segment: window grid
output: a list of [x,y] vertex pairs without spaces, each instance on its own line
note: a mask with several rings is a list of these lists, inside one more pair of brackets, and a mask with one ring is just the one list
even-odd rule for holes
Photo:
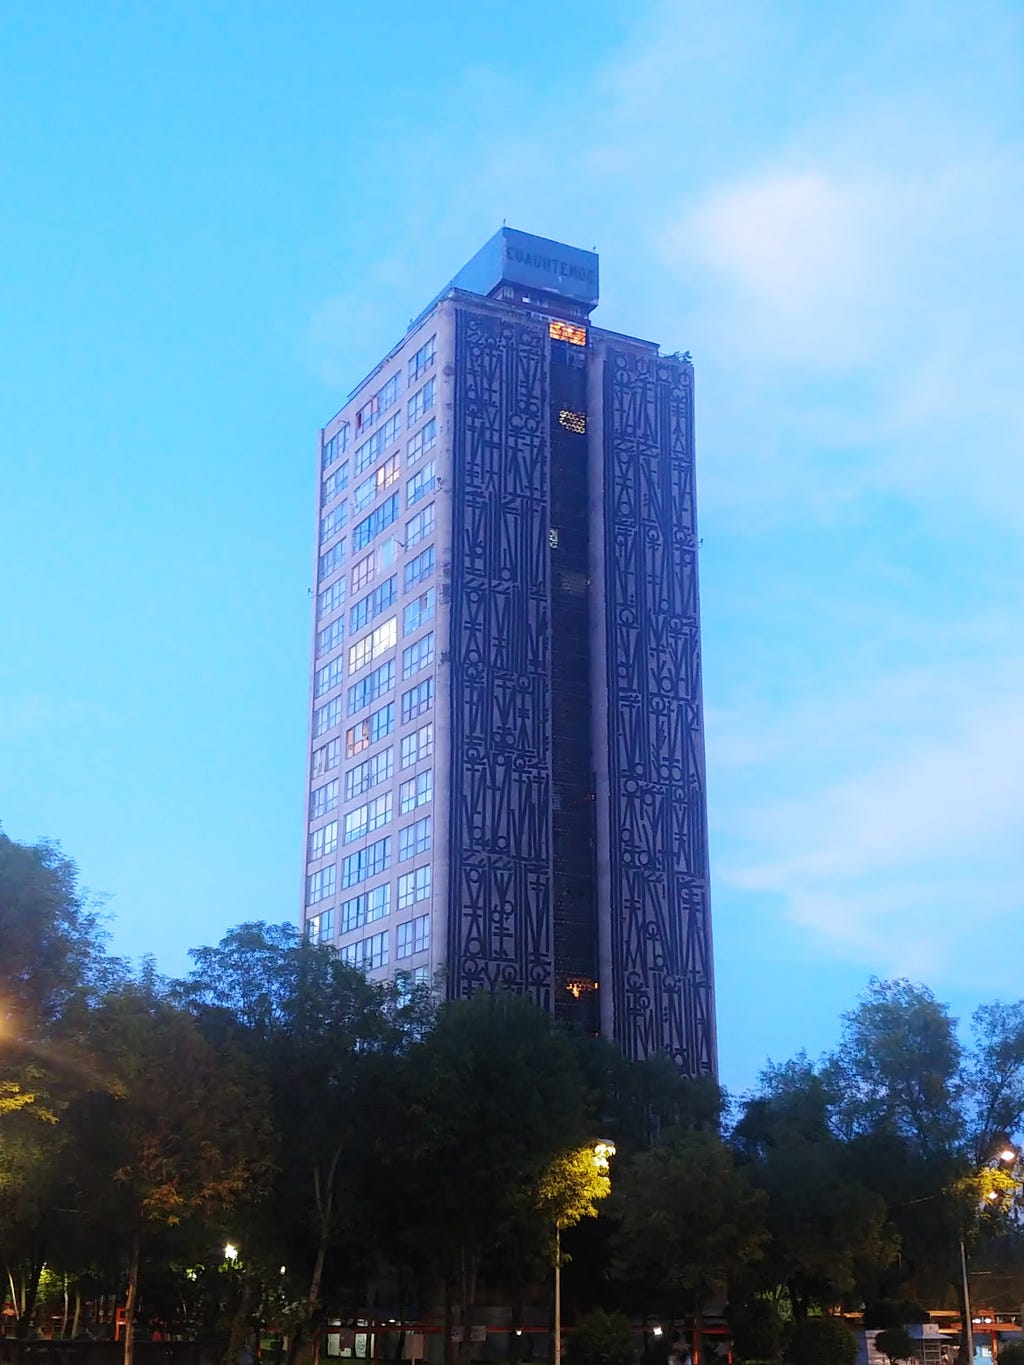
[[399,790],[400,814],[404,815],[412,812],[420,806],[432,800],[432,770],[428,769],[401,784]]
[[434,634],[432,631],[404,649],[402,655],[402,678],[406,680],[422,669],[433,664],[434,656]]
[[408,550],[434,531],[436,523],[436,506],[431,504],[406,522],[405,527],[405,546]]
[[399,435],[401,421],[400,414],[396,414],[356,449],[354,455],[354,474],[358,476],[363,473],[375,463],[379,456]]
[[332,779],[331,781],[313,790],[311,797],[310,818],[315,819],[335,809],[338,805],[339,785],[338,779]]
[[348,689],[348,714],[353,714],[375,701],[392,689],[395,683],[395,660],[390,659]]
[[402,694],[401,703],[401,715],[403,724],[431,709],[433,700],[434,681],[432,677],[425,679]]
[[430,852],[432,837],[432,817],[428,814],[399,831],[398,862]]
[[341,722],[341,697],[333,699],[325,705],[314,711],[313,738],[319,738]]
[[362,894],[343,902],[340,907],[341,933],[348,933],[386,917],[389,913],[390,885],[386,883]]
[[343,946],[340,951],[341,958],[348,964],[368,971],[388,966],[388,935],[385,931],[368,937],[353,944]]
[[319,698],[341,683],[344,677],[344,658],[340,656],[316,671],[314,677],[314,697]]
[[325,506],[336,496],[348,487],[349,463],[346,459],[334,472],[323,479],[321,487],[321,505]]
[[436,334],[433,334],[410,358],[408,364],[408,377],[411,382],[417,379],[434,363],[436,354]]
[[407,422],[410,426],[433,406],[436,388],[436,378],[432,377],[410,398],[407,407]]
[[400,876],[398,880],[398,891],[397,906],[399,910],[408,908],[421,901],[429,899],[431,892],[431,869],[429,863]]
[[348,652],[348,665],[350,675],[359,671],[397,643],[397,617],[392,617],[351,646]]
[[344,619],[340,617],[333,622],[319,631],[316,640],[316,657],[319,658],[329,653],[344,641]]
[[318,620],[336,610],[343,605],[346,597],[347,579],[343,576],[319,594],[317,604],[317,614]]
[[382,827],[390,821],[392,813],[392,794],[387,792],[349,813],[345,818],[344,842],[349,843],[364,837]]
[[401,755],[400,768],[404,769],[432,756],[433,752],[433,723],[429,722],[410,734],[403,737],[401,741]]
[[343,888],[354,886],[386,870],[390,866],[391,852],[391,838],[387,837],[343,858],[341,884]]
[[332,770],[340,763],[340,744],[338,739],[333,739],[326,744],[314,750],[312,756],[312,776],[320,776]]
[[318,570],[318,581],[322,583],[344,563],[346,552],[346,538],[342,537],[336,544],[320,556]]
[[336,882],[336,868],[334,864],[311,874],[307,878],[306,906],[318,903],[334,894]]
[[338,821],[334,820],[317,830],[312,831],[309,836],[308,849],[308,856],[310,860],[316,860],[334,853],[337,849],[338,831]]
[[348,515],[348,500],[346,499],[322,516],[320,526],[320,545],[324,544],[345,527]]
[[350,800],[363,794],[382,782],[389,780],[393,774],[393,749],[390,747],[347,770],[345,777],[346,800]]
[[429,914],[425,914],[397,926],[396,931],[396,958],[401,959],[427,950],[429,946]]
[[392,732],[395,720],[395,705],[392,701],[346,731],[346,757],[353,757]]
[[353,605],[350,614],[350,628],[353,633],[361,629],[395,602],[398,594],[397,585],[397,575],[393,575]]
[[436,462],[432,459],[407,482],[406,489],[406,497],[407,507],[412,507],[435,489],[436,483]]
[[410,437],[407,443],[407,466],[412,467],[427,453],[436,446],[437,428],[436,418],[431,418],[414,435]]
[[435,547],[431,545],[407,562],[404,567],[403,587],[406,591],[433,575],[435,564]]
[[430,588],[405,606],[403,613],[403,634],[408,635],[433,619],[435,606],[435,588]]
[[329,908],[316,915],[308,917],[306,925],[307,938],[312,942],[319,943],[328,942],[333,936],[333,923],[334,915],[333,908]]
[[363,549],[379,534],[396,520],[399,509],[399,495],[395,493],[376,508],[365,518],[354,525],[353,532],[353,549]]

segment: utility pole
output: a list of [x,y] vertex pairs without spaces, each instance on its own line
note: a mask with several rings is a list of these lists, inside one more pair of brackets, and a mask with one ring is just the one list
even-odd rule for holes
[[965,1342],[967,1359],[964,1365],[974,1365],[974,1347],[972,1317],[965,1245],[963,1238],[960,1238],[960,1253],[964,1309],[964,1326]]

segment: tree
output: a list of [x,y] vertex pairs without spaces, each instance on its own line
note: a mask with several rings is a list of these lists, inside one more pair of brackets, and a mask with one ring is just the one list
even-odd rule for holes
[[733,1279],[761,1256],[766,1238],[763,1221],[766,1196],[752,1187],[747,1171],[737,1168],[728,1149],[715,1134],[691,1132],[636,1156],[621,1176],[617,1176],[613,1199],[619,1226],[616,1242],[619,1269],[646,1284],[673,1319],[685,1308],[693,1308],[697,1354],[703,1360],[703,1305],[713,1295],[726,1290]]
[[105,997],[93,1014],[91,1034],[97,1077],[69,1107],[67,1121],[74,1131],[79,1164],[85,1176],[79,1190],[81,1205],[97,1224],[114,1219],[123,1232],[129,1259],[124,1346],[125,1365],[132,1365],[142,1242],[153,1229],[174,1227],[193,1217],[211,1218],[254,1194],[268,1170],[268,1135],[253,1076],[239,1053],[216,1048],[202,1036],[192,1017],[164,999],[133,986]]
[[826,1080],[836,1096],[834,1113],[841,1132],[849,1136],[866,1132],[891,1134],[905,1138],[923,1155],[952,1153],[963,1142],[964,1124],[961,1103],[964,1087],[960,1066],[963,1052],[955,1034],[955,1021],[926,987],[903,980],[885,982],[873,979],[857,1007],[844,1015],[842,1041],[826,1067]]
[[571,1365],[634,1365],[636,1352],[630,1320],[623,1314],[596,1309],[580,1318],[568,1339],[568,1355]]
[[[451,1321],[457,1304],[462,1324],[471,1322],[482,1258],[522,1237],[525,1257],[534,1254],[545,1225],[541,1191],[555,1160],[568,1150],[581,1147],[590,1127],[584,1086],[575,1046],[548,1014],[519,996],[480,993],[467,1000],[451,1001],[441,1007],[432,1033],[408,1049],[397,1090],[390,1097],[395,1109],[383,1118],[387,1134],[384,1181],[391,1207],[384,1244],[396,1262],[429,1265],[445,1287],[446,1315]],[[566,1209],[576,1195],[566,1185],[547,1189],[555,1212]]]
[[875,1338],[875,1349],[889,1360],[890,1365],[896,1365],[896,1361],[908,1361],[915,1355],[918,1348],[915,1342],[903,1326],[894,1326],[881,1329]]
[[851,1332],[842,1318],[826,1316],[805,1319],[795,1324],[790,1335],[788,1358],[792,1365],[854,1365],[857,1353],[856,1343]]

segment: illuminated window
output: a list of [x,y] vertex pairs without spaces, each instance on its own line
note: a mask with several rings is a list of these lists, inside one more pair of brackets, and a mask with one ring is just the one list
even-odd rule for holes
[[396,644],[397,636],[397,618],[393,617],[352,646],[349,651],[349,674],[356,672]]
[[374,712],[369,717],[350,728],[345,734],[347,758],[354,756],[390,734],[394,728],[395,718],[395,704],[391,702]]
[[552,320],[549,324],[549,335],[553,339],[569,342],[571,344],[583,346],[587,341],[587,335],[586,328],[558,320]]
[[586,433],[587,427],[587,419],[585,413],[568,410],[561,410],[559,414],[559,421],[563,428],[575,433],[582,434]]

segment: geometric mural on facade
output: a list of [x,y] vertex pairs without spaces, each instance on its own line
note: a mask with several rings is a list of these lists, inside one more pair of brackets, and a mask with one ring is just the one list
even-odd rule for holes
[[551,916],[550,555],[548,543],[547,325],[472,312],[456,305],[453,454],[450,669],[451,673],[451,768],[448,935],[448,992],[463,997],[477,990],[512,989],[551,1010],[553,975]]
[[627,1055],[639,1058],[663,1049],[687,1075],[715,1074],[716,1055],[709,901],[693,447],[693,372],[688,362],[609,347],[605,352],[603,469],[605,550],[604,577],[607,642],[611,923],[615,1038]]

